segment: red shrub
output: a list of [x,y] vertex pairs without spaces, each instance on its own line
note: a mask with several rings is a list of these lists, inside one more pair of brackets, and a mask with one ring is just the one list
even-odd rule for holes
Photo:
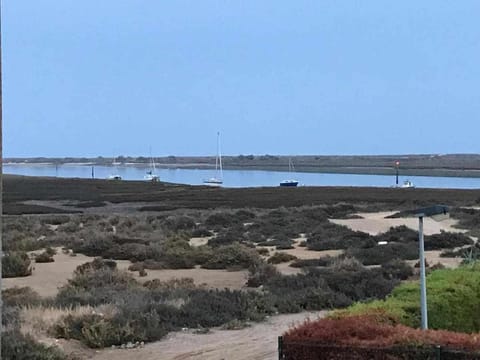
[[395,324],[394,320],[379,313],[371,315],[354,316],[337,319],[323,319],[312,322],[308,321],[302,325],[288,331],[284,336],[284,343],[313,343],[346,346],[375,347],[410,346],[417,347],[439,345],[446,348],[473,351],[480,351],[480,334],[468,334],[437,330],[429,330],[425,331]]

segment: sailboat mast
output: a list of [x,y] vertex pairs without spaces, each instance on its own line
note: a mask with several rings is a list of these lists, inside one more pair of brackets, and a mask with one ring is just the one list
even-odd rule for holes
[[217,132],[217,147],[216,151],[215,166],[215,173],[217,176],[218,171],[219,161],[219,132]]
[[217,149],[218,159],[220,170],[220,179],[223,179],[223,173],[222,160],[220,146],[220,132],[217,132]]

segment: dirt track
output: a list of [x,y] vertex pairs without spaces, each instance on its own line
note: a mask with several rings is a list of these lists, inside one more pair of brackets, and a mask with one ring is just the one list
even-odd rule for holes
[[121,360],[139,359],[146,360],[191,360],[263,360],[278,359],[277,346],[278,336],[280,335],[294,324],[300,324],[308,318],[313,320],[324,316],[326,312],[315,312],[274,316],[266,321],[241,330],[214,330],[210,333],[201,335],[188,332],[179,332],[169,335],[166,339],[146,345],[142,348],[129,350],[115,349],[103,350],[94,355],[91,359],[98,360],[108,360],[112,359]]

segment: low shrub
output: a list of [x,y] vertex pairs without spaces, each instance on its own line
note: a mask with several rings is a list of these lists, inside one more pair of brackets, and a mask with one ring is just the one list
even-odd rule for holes
[[325,250],[346,249],[352,247],[362,248],[361,247],[373,246],[376,242],[372,236],[366,233],[351,230],[347,227],[331,223],[325,223],[320,225],[308,236],[306,245],[310,249],[320,251]]
[[118,260],[129,260],[133,262],[138,261],[144,261],[149,257],[150,253],[150,247],[146,245],[142,244],[134,243],[125,243],[127,244],[117,245],[105,250],[102,254],[103,257]]
[[387,232],[379,234],[375,237],[377,242],[386,242],[407,243],[414,242],[418,241],[418,232],[409,228],[404,225],[395,227],[391,227]]
[[256,214],[253,212],[248,210],[242,209],[240,209],[234,213],[235,218],[242,222],[245,222],[250,221],[256,218]]
[[71,246],[73,252],[83,254],[87,256],[103,256],[104,254],[117,246],[111,237],[100,235],[88,234],[84,239],[78,240],[72,243]]
[[240,219],[238,218],[234,215],[230,213],[222,212],[218,212],[220,213],[215,213],[209,216],[205,221],[205,225],[211,228],[215,228],[215,229],[231,227],[240,222]]
[[191,236],[194,237],[208,237],[213,236],[213,233],[204,227],[197,227],[199,228],[195,228],[191,233]]
[[54,259],[52,255],[50,255],[45,251],[35,256],[35,262],[38,263],[47,263],[54,262]]
[[192,218],[188,216],[182,215],[172,215],[167,217],[164,221],[164,226],[168,229],[177,232],[184,230],[192,230],[196,227],[195,220]]
[[203,268],[210,269],[218,269],[241,268],[246,269],[262,261],[257,252],[253,249],[237,243],[219,247],[212,255],[202,266]]
[[2,260],[2,278],[19,277],[23,277],[31,275],[32,271],[31,262],[27,254],[28,253],[17,251],[19,252],[6,252]]
[[181,289],[185,289],[192,290],[197,288],[192,278],[174,278],[167,281],[162,281],[158,279],[149,280],[144,283],[143,286],[151,290],[167,290],[169,291]]
[[411,266],[404,261],[399,259],[395,259],[380,265],[384,276],[389,279],[394,279],[405,280],[413,275],[413,270]]
[[378,265],[386,263],[395,259],[410,260],[418,259],[418,246],[414,243],[396,243],[392,242],[385,245],[378,245],[368,248],[353,248],[347,249],[346,254],[354,257],[361,261],[365,265]]
[[442,231],[441,233],[432,235],[425,237],[425,241],[424,245],[426,250],[439,250],[449,248],[453,248],[460,247],[473,244],[473,240],[467,236],[461,233],[456,233],[446,232]]
[[279,248],[284,249],[289,249],[293,248],[293,244],[294,244],[293,240],[282,234],[278,234],[272,239],[270,239],[266,241],[262,241],[257,244],[259,246],[275,246],[278,250]]
[[208,246],[215,247],[223,245],[229,245],[238,242],[244,242],[245,240],[243,228],[237,227],[232,227],[225,230],[220,231],[215,237],[208,240]]
[[325,256],[315,259],[298,259],[293,261],[290,265],[292,267],[298,268],[309,267],[322,267],[329,266],[333,263],[335,258],[334,258],[330,256]]
[[254,264],[249,268],[249,274],[247,282],[247,287],[258,287],[268,282],[268,281],[276,276],[280,276],[280,274],[277,270],[275,266],[262,262]]
[[345,266],[342,271],[341,265],[337,271],[332,268],[314,269],[310,268],[307,273],[287,276],[274,276],[264,283],[264,288],[272,297],[273,301],[279,312],[296,312],[306,310],[316,310],[346,307],[359,300],[383,298],[389,294],[398,281],[385,279],[380,269],[371,269],[352,267],[351,271]]
[[2,298],[4,306],[20,306],[35,305],[40,303],[41,299],[38,293],[29,287],[15,287],[2,290]]
[[366,348],[381,348],[397,346],[420,347],[439,345],[447,348],[461,350],[480,351],[480,340],[477,336],[446,331],[425,330],[415,329],[402,325],[397,325],[389,318],[382,315],[374,314],[370,315],[351,316],[335,319],[329,318],[305,323],[287,332],[284,336],[284,342],[314,342],[320,344],[351,346],[362,346]]
[[256,249],[259,255],[266,256],[270,255],[269,254],[269,249],[267,248],[261,247]]
[[287,253],[281,252],[277,252],[273,254],[267,261],[270,264],[277,264],[285,262],[289,262],[290,261],[295,260],[298,258],[295,256]]
[[69,215],[48,215],[46,216],[42,216],[41,220],[43,224],[57,225],[61,225],[69,222],[71,218]]
[[30,336],[23,334],[18,330],[3,331],[1,338],[2,358],[5,359],[15,359],[56,360],[66,360],[67,358],[58,348],[46,346],[37,342]]

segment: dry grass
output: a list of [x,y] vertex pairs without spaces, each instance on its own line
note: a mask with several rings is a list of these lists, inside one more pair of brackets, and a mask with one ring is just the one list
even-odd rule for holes
[[91,314],[99,314],[108,317],[112,317],[116,311],[115,307],[111,305],[103,305],[98,307],[84,306],[80,306],[72,308],[64,308],[62,309],[49,306],[39,306],[22,308],[20,312],[21,328],[22,333],[30,335],[36,338],[45,338],[49,337],[48,332],[51,327],[58,322],[59,322],[62,317],[68,315],[79,316]]

